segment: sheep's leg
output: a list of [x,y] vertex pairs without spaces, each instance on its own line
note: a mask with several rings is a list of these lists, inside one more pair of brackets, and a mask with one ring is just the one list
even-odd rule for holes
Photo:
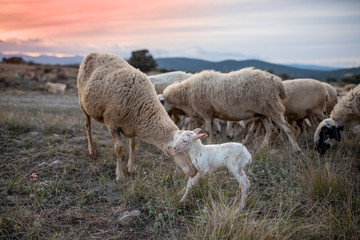
[[125,177],[124,175],[124,171],[123,160],[122,161],[123,155],[123,144],[122,144],[120,132],[119,132],[116,130],[110,130],[110,132],[112,136],[114,144],[116,155],[117,153],[117,157],[116,176],[116,181],[119,181]]
[[213,125],[213,119],[211,118],[206,118],[205,121],[205,129],[208,131],[209,135],[209,139],[208,143],[210,144],[214,143]]
[[286,134],[294,151],[299,153],[300,149],[291,130],[290,131],[290,126],[285,120],[283,116],[279,116],[281,117],[278,119],[272,119]]
[[129,137],[129,157],[127,166],[128,168],[128,172],[131,173],[135,173],[136,169],[136,166],[134,161],[135,153],[135,149],[136,141],[135,137],[131,137],[130,139]]
[[91,132],[91,119],[89,115],[83,111],[86,117],[86,126],[87,132],[86,130],[86,135],[88,142],[88,150],[90,155],[95,155],[96,153],[96,151],[93,144]]
[[195,186],[196,186],[200,177],[200,175],[198,172],[194,177],[190,178],[189,179],[189,180],[186,187],[185,193],[181,199],[180,202],[181,203],[185,201],[188,195],[190,190]]
[[255,126],[255,120],[251,125],[247,132],[247,134],[245,138],[242,142],[243,145],[244,143],[244,145],[248,143],[250,136],[254,130]]
[[261,122],[262,122],[265,128],[265,136],[260,148],[263,149],[265,149],[269,144],[269,142],[271,137],[272,131],[272,127],[270,122],[268,118],[261,118]]
[[237,171],[233,167],[231,170],[232,173],[239,183],[240,188],[241,192],[240,207],[241,208],[243,208],[245,205],[245,201],[250,189],[250,182],[246,175],[245,171],[242,169],[241,169]]

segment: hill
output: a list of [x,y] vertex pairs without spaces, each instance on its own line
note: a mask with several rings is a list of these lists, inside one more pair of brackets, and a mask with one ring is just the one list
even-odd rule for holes
[[[289,65],[285,65],[275,64],[259,60],[243,60],[245,61],[228,60],[217,62],[208,61],[199,59],[183,58],[176,57],[174,58],[157,58],[155,59],[158,64],[158,69],[176,70],[180,70],[188,72],[197,72],[208,69],[224,72],[228,72],[251,66],[257,68],[264,70],[270,70],[277,75],[281,75],[285,74],[293,78],[315,78],[323,81],[329,78],[339,80],[345,76],[356,74],[360,74],[360,68],[336,69],[327,67],[311,65],[301,65],[297,64]],[[80,64],[83,58],[82,56],[66,57],[61,57],[41,55],[42,56],[35,57],[19,54],[11,55],[0,53],[0,59],[15,56],[23,58],[27,62],[32,62],[40,64],[61,65],[76,65]]]
[[[207,69],[212,69],[218,71],[224,72],[228,72],[240,69],[246,67],[253,67],[258,68],[264,70],[270,70],[274,73],[278,75],[282,74],[286,74],[294,78],[313,78],[318,79],[323,81],[329,78],[334,78],[339,80],[345,76],[356,74],[360,74],[360,67],[356,68],[342,69],[328,71],[304,69],[283,65],[270,63],[258,60],[246,60],[242,61],[230,60],[215,62],[208,61],[196,59],[186,58],[157,58],[155,59],[158,64],[158,69],[177,70],[192,72],[196,72]],[[317,68],[325,69],[321,67]]]

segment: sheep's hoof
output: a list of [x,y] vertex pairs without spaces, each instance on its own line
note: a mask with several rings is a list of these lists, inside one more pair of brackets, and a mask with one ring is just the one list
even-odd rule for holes
[[120,181],[126,178],[125,177],[125,176],[123,172],[121,171],[116,171],[116,181]]
[[95,149],[89,149],[89,155],[91,156],[95,156],[97,153]]
[[129,166],[128,164],[127,168],[128,168],[127,172],[130,174],[135,174],[136,172],[136,166],[135,165]]

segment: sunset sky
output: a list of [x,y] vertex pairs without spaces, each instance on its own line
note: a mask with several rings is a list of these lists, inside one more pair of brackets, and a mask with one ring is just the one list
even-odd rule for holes
[[0,53],[24,53],[34,56],[41,54],[63,56],[84,55],[90,51],[112,52],[118,54],[124,58],[128,58],[133,50],[148,49],[155,58],[164,57],[186,57],[217,61],[228,59],[242,60],[249,59],[257,59],[275,63],[288,64],[292,63],[311,64],[338,67],[349,67],[360,66],[360,0],[211,0],[85,0],[0,0]]

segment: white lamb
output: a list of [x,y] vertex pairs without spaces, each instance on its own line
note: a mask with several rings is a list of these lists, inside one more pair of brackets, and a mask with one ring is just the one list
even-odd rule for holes
[[240,184],[241,193],[240,206],[244,206],[245,200],[250,188],[250,182],[244,170],[244,169],[249,167],[252,161],[252,157],[246,148],[246,147],[239,143],[232,142],[214,145],[203,145],[199,139],[206,137],[206,133],[199,134],[202,129],[198,128],[193,131],[182,131],[173,146],[175,153],[183,152],[184,151],[188,153],[194,166],[198,170],[197,174],[189,179],[186,187],[181,192],[185,191],[185,193],[179,202],[183,202],[186,199],[190,189],[196,185],[199,179],[199,178],[211,173],[225,168],[229,170]]

